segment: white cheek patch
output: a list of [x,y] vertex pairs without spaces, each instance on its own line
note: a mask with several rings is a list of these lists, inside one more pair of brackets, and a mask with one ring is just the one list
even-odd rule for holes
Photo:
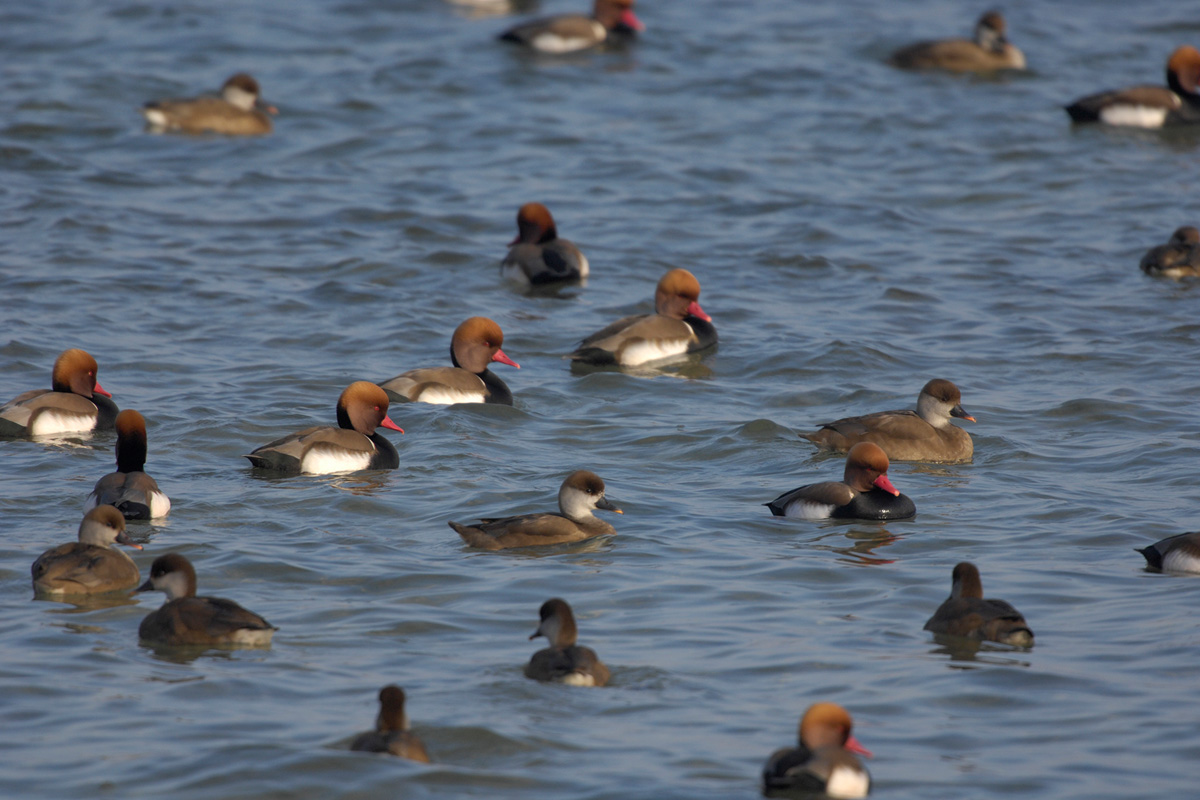
[[785,509],[785,516],[791,518],[799,518],[811,520],[817,520],[826,519],[830,517],[835,507],[829,504],[825,504],[808,501],[800,500],[791,502]]
[[350,451],[338,448],[322,447],[313,447],[303,458],[301,462],[301,472],[312,474],[325,474],[356,471],[366,469],[370,463],[371,453],[356,451]]
[[643,340],[630,344],[621,351],[618,361],[621,365],[634,366],[686,354],[689,342],[685,339],[674,340]]
[[91,431],[96,425],[96,416],[44,410],[36,415],[29,429],[30,435],[38,436]]
[[422,391],[415,399],[419,402],[434,404],[479,403],[485,402],[485,394],[481,391],[474,391],[466,392],[439,385],[430,385]]
[[1187,552],[1182,548],[1177,548],[1167,554],[1163,561],[1163,569],[1167,571],[1200,573],[1200,558],[1194,554]]
[[825,794],[833,798],[863,798],[867,796],[869,789],[869,779],[865,772],[839,766],[833,770],[828,779],[826,787]]
[[1113,125],[1147,128],[1158,128],[1163,126],[1167,113],[1166,109],[1143,106],[1123,105],[1114,105],[1103,109],[1099,115],[1102,122]]

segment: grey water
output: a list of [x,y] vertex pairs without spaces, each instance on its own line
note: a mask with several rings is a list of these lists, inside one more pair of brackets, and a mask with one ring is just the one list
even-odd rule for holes
[[[818,699],[846,705],[867,748],[876,797],[1065,800],[1195,794],[1199,578],[1149,573],[1134,548],[1196,526],[1200,331],[1197,284],[1147,279],[1136,267],[1143,251],[1196,220],[1200,133],[1072,129],[1061,105],[1102,88],[1161,83],[1168,53],[1200,38],[1200,19],[1180,2],[1012,1],[1002,8],[1031,71],[987,78],[899,72],[884,63],[889,50],[918,39],[968,34],[983,6],[946,2],[640,2],[646,33],[629,48],[557,58],[529,57],[493,40],[513,18],[469,15],[438,0],[212,3],[50,1],[0,5],[0,322],[0,401],[48,384],[51,362],[65,347],[87,348],[117,403],[148,418],[151,471],[175,505],[165,522],[132,524],[143,574],[160,553],[182,551],[197,565],[201,592],[235,599],[280,627],[271,649],[178,653],[139,646],[136,625],[163,597],[148,593],[101,608],[31,600],[28,566],[45,548],[73,538],[90,485],[113,467],[113,435],[0,443],[1,795],[8,797],[324,798],[328,797],[755,798],[765,756],[794,740],[799,714]],[[515,407],[395,405],[397,471],[272,479],[252,473],[241,454],[290,430],[332,422],[335,399],[347,383],[447,363],[450,332],[472,314],[498,320],[518,369],[495,367],[516,395]],[[760,505],[786,489],[841,476],[841,458],[817,454],[794,433],[842,416],[910,406],[930,377],[954,380],[974,417],[975,461],[961,466],[893,464],[890,478],[919,508],[914,521],[881,523],[778,521]],[[563,357],[579,339],[618,317],[650,310],[655,281],[674,266],[695,272],[721,339],[717,352],[654,371],[573,371]],[[561,477],[577,467],[597,471],[622,509],[615,538],[535,552],[466,549],[445,521],[551,509]],[[275,134],[259,139],[150,135],[136,111],[145,100],[211,90],[244,69],[279,110]],[[1034,649],[944,647],[921,630],[963,559],[979,564],[986,592],[1016,604],[1038,636]],[[542,201],[593,263],[587,285],[526,294],[497,274],[520,203]],[[574,605],[582,637],[613,670],[611,686],[593,690],[535,684],[522,676],[539,604],[557,595]],[[378,688],[393,681],[407,689],[409,715],[435,761],[429,767],[348,751],[351,736],[372,726]],[[586,8],[586,0],[542,0],[541,13]]]

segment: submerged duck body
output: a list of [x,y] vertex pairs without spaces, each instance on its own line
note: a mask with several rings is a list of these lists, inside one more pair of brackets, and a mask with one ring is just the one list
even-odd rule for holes
[[581,470],[569,474],[560,487],[558,498],[560,513],[542,513],[502,518],[483,518],[475,525],[465,525],[452,521],[448,523],[470,546],[490,550],[569,543],[604,535],[614,535],[616,531],[611,524],[594,516],[593,511],[598,508],[620,514],[621,510],[606,499],[604,481],[591,471]]
[[176,646],[239,646],[260,647],[269,645],[276,628],[260,616],[247,610],[231,600],[196,596],[196,574],[189,560],[180,554],[170,553],[159,557],[152,563],[149,579],[135,591],[163,591],[168,597],[164,605],[144,618],[139,627],[139,636],[142,641],[154,644]]
[[953,569],[951,594],[924,625],[924,630],[937,634],[998,642],[1021,647],[1031,647],[1035,636],[1022,615],[1010,604],[1002,600],[984,598],[980,575],[976,566],[968,562],[961,562]]
[[1200,124],[1200,51],[1190,46],[1181,46],[1174,51],[1167,61],[1167,87],[1153,86],[1141,86],[1098,93],[1080,98],[1064,108],[1075,123],[1089,123],[1096,122],[1110,125],[1147,128]]
[[94,430],[112,429],[119,410],[108,393],[97,382],[98,365],[94,358],[84,350],[70,348],[58,356],[52,371],[52,388],[48,390],[32,390],[22,394],[0,407],[0,437],[39,436],[86,432]]
[[610,678],[610,672],[591,648],[576,645],[578,633],[577,626],[570,606],[561,598],[553,598],[544,602],[539,611],[540,621],[538,628],[529,638],[545,636],[552,645],[535,653],[523,671],[526,677],[543,682],[555,682],[573,686],[594,687],[604,686]]
[[339,398],[336,409],[338,427],[313,427],[302,430],[257,448],[245,457],[257,468],[289,473],[327,474],[372,469],[395,469],[399,464],[399,456],[394,446],[375,429],[380,426],[404,433],[387,415],[389,401],[385,392],[377,385],[359,380],[346,388]]
[[1153,247],[1145,254],[1140,263],[1140,269],[1148,275],[1174,278],[1195,277],[1200,276],[1200,230],[1191,226],[1183,226],[1176,230],[1166,244]]
[[506,279],[524,285],[539,285],[580,280],[589,274],[589,262],[576,245],[568,240],[559,238],[554,220],[548,209],[540,203],[527,203],[520,208],[517,218],[518,236],[509,244],[509,250],[500,267],[502,276]]
[[501,40],[515,43],[545,54],[564,54],[592,48],[605,43],[615,35],[627,37],[644,30],[644,26],[633,12],[634,0],[595,0],[592,15],[574,14],[561,15],[536,19],[511,28],[498,36]]
[[1145,548],[1136,550],[1145,557],[1148,567],[1162,571],[1200,573],[1200,532],[1191,532],[1177,535],[1163,539]]
[[879,520],[904,519],[914,516],[916,512],[914,502],[898,492],[887,477],[889,461],[882,449],[870,442],[862,442],[853,446],[847,454],[843,482],[824,482],[803,486],[783,494],[766,504],[774,516],[796,517],[815,520],[834,518]]
[[683,269],[674,269],[665,274],[656,287],[654,314],[625,317],[584,339],[571,355],[572,360],[588,364],[633,366],[675,358],[711,347],[717,343],[717,333],[711,318],[699,305],[700,283],[692,273]]
[[916,411],[908,410],[886,411],[825,423],[819,431],[799,435],[825,449],[844,453],[859,442],[871,442],[879,446],[892,461],[922,461],[948,463],[971,462],[973,455],[973,442],[968,432],[950,423],[952,418],[976,421],[962,408],[960,391],[952,382],[934,378],[923,387],[918,397]]
[[143,549],[131,540],[126,532],[125,519],[119,510],[109,505],[100,505],[88,512],[80,523],[77,542],[67,543],[46,551],[33,562],[31,570],[34,591],[37,596],[88,595],[125,590],[136,587],[140,580],[139,569],[126,553],[111,548],[113,543],[118,543],[137,549]]
[[976,25],[974,40],[952,39],[916,43],[896,51],[890,60],[893,65],[907,69],[937,69],[954,72],[986,72],[1009,69],[1014,70],[1025,70],[1026,62],[1023,53],[1006,39],[1007,25],[1002,15],[995,11],[988,11],[981,16]]
[[405,708],[405,694],[401,688],[395,685],[388,685],[379,691],[380,710],[376,722],[376,729],[360,734],[351,745],[351,751],[386,753],[399,757],[423,763],[430,763],[430,759],[422,741],[409,730],[409,723]]
[[870,776],[855,754],[872,756],[852,735],[852,719],[846,710],[835,703],[817,703],[808,708],[800,721],[797,747],[777,750],[768,759],[763,769],[763,790],[766,795],[805,793],[821,794],[833,798],[862,798],[868,795],[870,788]]
[[[150,102],[143,107],[142,113],[152,129],[192,134],[213,133],[227,135],[255,136],[269,134],[273,127],[270,117],[260,107],[258,82],[246,73],[238,73],[226,80],[221,89],[220,96],[205,96],[187,99],[169,99]],[[274,108],[266,106],[267,110],[274,114]]]
[[129,409],[119,412],[116,420],[117,436],[116,452],[117,470],[101,478],[85,502],[85,512],[101,504],[107,504],[116,507],[128,519],[144,520],[164,517],[169,513],[171,506],[170,500],[160,489],[155,479],[144,472],[147,449],[146,427],[144,418],[139,412]]
[[504,336],[500,326],[492,320],[484,317],[472,317],[460,324],[452,336],[450,351],[453,366],[425,368],[405,372],[379,384],[394,399],[435,404],[481,403],[513,405],[513,396],[506,384],[488,369],[492,362],[504,363],[519,369],[519,365],[505,354],[502,349]]

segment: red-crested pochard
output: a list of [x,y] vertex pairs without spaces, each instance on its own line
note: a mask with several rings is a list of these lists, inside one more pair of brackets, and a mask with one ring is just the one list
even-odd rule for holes
[[655,288],[655,314],[625,317],[584,339],[571,355],[573,360],[591,364],[633,366],[676,357],[708,348],[717,343],[717,334],[710,317],[699,305],[700,283],[692,273],[684,269],[673,269],[662,277]]
[[517,215],[518,235],[509,245],[509,250],[501,265],[501,273],[504,278],[525,285],[537,285],[576,280],[586,277],[590,273],[588,260],[573,242],[558,237],[555,222],[549,210],[543,204],[531,202],[523,205]]
[[536,19],[516,26],[499,35],[500,40],[513,42],[547,54],[562,54],[586,49],[602,44],[615,34],[627,37],[644,30],[644,26],[633,12],[634,0],[595,0],[592,15],[568,14]]
[[367,381],[357,381],[346,388],[339,397],[336,408],[337,428],[326,426],[307,428],[259,447],[246,456],[256,468],[293,473],[325,474],[370,469],[395,469],[399,464],[399,456],[394,446],[375,429],[379,426],[404,433],[387,415],[389,400],[383,389]]
[[1006,601],[984,598],[979,570],[973,563],[961,562],[953,569],[951,594],[924,625],[924,629],[936,634],[980,640],[988,640],[1021,647],[1031,647],[1035,636],[1022,615]]
[[277,628],[258,615],[227,599],[196,596],[197,584],[195,571],[189,560],[180,554],[169,553],[155,559],[151,566],[149,579],[135,591],[162,591],[168,596],[164,605],[144,618],[139,627],[139,638],[145,642],[164,645],[221,646],[268,646]]
[[925,461],[951,463],[970,462],[973,455],[973,442],[968,432],[950,423],[952,417],[975,421],[961,406],[961,392],[952,382],[941,379],[932,379],[924,386],[918,396],[916,411],[908,410],[887,411],[842,419],[824,424],[820,430],[799,435],[825,449],[844,453],[859,442],[871,442],[880,446],[891,461]]
[[260,106],[260,91],[258,82],[248,74],[238,73],[226,80],[221,89],[220,96],[204,96],[187,99],[168,99],[149,102],[142,108],[142,114],[154,130],[173,131],[191,134],[212,133],[228,135],[263,135],[272,132],[272,123],[266,112],[277,113],[272,106]]
[[430,759],[422,741],[409,730],[409,721],[405,709],[405,692],[397,685],[389,685],[382,688],[379,693],[380,710],[377,717],[375,730],[362,733],[352,742],[350,750],[355,751],[386,753],[403,758],[424,763],[430,763]]
[[144,472],[147,449],[146,425],[143,416],[135,410],[125,409],[117,415],[116,471],[100,478],[85,503],[85,512],[101,504],[113,505],[128,519],[144,520],[165,517],[170,512],[171,502],[153,478]]
[[1163,539],[1145,548],[1136,550],[1145,557],[1148,567],[1163,571],[1200,573],[1200,532],[1191,532],[1177,535]]
[[0,407],[0,437],[51,435],[91,431],[95,429],[112,429],[119,410],[108,393],[97,382],[98,364],[91,355],[81,349],[67,349],[56,359],[52,372],[52,388],[48,390],[32,390],[22,394]]
[[899,493],[887,477],[889,459],[880,447],[868,441],[853,445],[846,457],[843,482],[824,482],[803,486],[783,494],[766,505],[775,516],[797,517],[814,520],[833,518],[843,518],[881,520],[904,519],[916,515],[915,506],[911,499]]
[[481,403],[513,405],[512,393],[504,382],[489,370],[490,363],[499,362],[520,369],[519,365],[502,351],[503,333],[497,323],[485,317],[472,317],[461,323],[452,335],[450,350],[453,367],[436,367],[411,370],[379,384],[394,399],[435,404]]
[[137,566],[126,554],[110,547],[115,542],[140,550],[141,546],[133,542],[126,533],[125,519],[117,509],[108,505],[100,505],[88,512],[81,521],[78,532],[78,541],[64,544],[44,552],[32,563],[31,571],[35,595],[89,595],[129,589],[139,584],[140,576]]
[[1009,69],[1014,70],[1026,69],[1026,61],[1023,53],[1006,39],[1007,24],[1002,15],[996,11],[987,11],[977,21],[973,40],[955,39],[922,42],[905,47],[892,54],[890,61],[893,65],[908,69],[938,69],[956,72],[986,72]]
[[1142,86],[1104,92],[1084,97],[1064,107],[1075,123],[1098,122],[1111,125],[1149,128],[1200,123],[1200,51],[1190,45],[1178,47],[1169,57],[1166,68],[1168,88],[1153,86]]
[[1191,226],[1183,226],[1176,230],[1166,244],[1153,247],[1145,254],[1140,263],[1140,269],[1148,275],[1175,278],[1200,276],[1200,231]]
[[543,682],[556,682],[573,686],[596,687],[604,686],[610,678],[610,672],[592,649],[576,645],[578,632],[572,609],[563,599],[553,598],[543,603],[539,610],[540,622],[538,627],[529,639],[544,635],[549,641],[551,646],[536,652],[531,658],[524,671],[526,677]]
[[822,795],[833,798],[862,798],[868,795],[870,788],[870,775],[855,755],[872,756],[852,735],[852,718],[845,709],[835,703],[823,702],[814,704],[807,709],[800,721],[797,747],[777,750],[768,759],[763,769],[763,791],[767,796],[804,794]]
[[448,523],[470,546],[490,550],[576,542],[602,535],[613,535],[617,532],[609,523],[594,516],[593,511],[598,508],[620,514],[624,512],[605,498],[605,485],[602,479],[591,471],[579,470],[568,475],[561,485],[558,495],[559,513],[540,513],[504,518],[483,518],[475,525],[465,525],[452,521]]

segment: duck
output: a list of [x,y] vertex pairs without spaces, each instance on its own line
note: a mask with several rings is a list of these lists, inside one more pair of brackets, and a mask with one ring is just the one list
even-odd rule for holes
[[951,424],[951,417],[974,422],[975,418],[966,412],[961,405],[961,392],[952,382],[942,379],[933,379],[926,383],[918,395],[915,413],[911,410],[884,411],[856,417],[850,417],[823,424],[819,431],[798,434],[823,449],[845,453],[855,444],[866,441],[879,445],[891,461],[918,461],[952,463],[971,462],[973,455],[972,437],[963,429]]
[[951,594],[924,625],[924,629],[935,634],[998,642],[1021,647],[1032,647],[1035,637],[1022,615],[1007,601],[984,598],[979,570],[971,562],[960,562],[953,569]]
[[547,54],[564,54],[592,48],[604,43],[614,36],[629,37],[644,30],[644,25],[633,12],[634,0],[595,0],[592,15],[569,14],[540,18],[520,24],[507,30],[499,35],[500,40],[514,43]]
[[59,355],[52,368],[52,389],[27,391],[0,407],[0,436],[9,437],[54,435],[112,429],[119,410],[111,399],[112,395],[101,387],[97,380],[98,366],[95,358],[82,349],[67,349]]
[[148,520],[167,516],[171,507],[170,499],[162,492],[154,478],[144,472],[147,449],[146,423],[143,416],[135,410],[127,409],[120,412],[116,419],[117,440],[116,447],[116,470],[98,480],[92,492],[85,502],[85,513],[100,504],[115,506],[127,519]]
[[1141,270],[1148,275],[1175,278],[1200,276],[1200,230],[1191,226],[1184,226],[1177,229],[1165,244],[1153,247],[1145,254],[1140,263]]
[[905,519],[914,516],[916,512],[913,501],[895,488],[887,477],[889,458],[879,446],[870,442],[861,442],[851,447],[846,458],[843,481],[811,484],[784,493],[766,505],[775,516],[796,517],[813,520],[840,518],[883,520]]
[[1200,573],[1200,531],[1180,534],[1163,539],[1145,548],[1136,549],[1145,557],[1148,568],[1163,571]]
[[453,366],[424,368],[405,372],[379,384],[393,400],[438,404],[477,403],[513,405],[513,396],[507,385],[488,368],[491,363],[498,362],[520,369],[519,365],[503,352],[503,332],[497,323],[487,317],[471,317],[460,324],[452,335],[450,351]]
[[1065,108],[1074,123],[1100,123],[1117,126],[1153,128],[1200,123],[1200,51],[1188,44],[1176,49],[1168,59],[1166,69],[1168,87],[1142,86],[1102,92],[1077,99]]
[[126,532],[125,518],[118,509],[110,505],[100,505],[88,511],[79,525],[77,541],[60,545],[44,552],[30,566],[35,595],[91,595],[130,589],[140,582],[140,574],[138,568],[131,558],[123,552],[111,548],[114,542],[139,550],[143,547],[133,542]]
[[871,757],[871,753],[852,736],[852,717],[842,706],[828,701],[810,705],[800,720],[797,747],[779,749],[769,757],[763,768],[763,791],[768,797],[780,792],[789,796],[795,793],[818,794],[833,798],[862,798],[868,795],[870,788],[870,775],[855,754]]
[[532,202],[522,205],[517,214],[518,234],[509,245],[509,250],[500,267],[502,276],[506,279],[524,285],[540,285],[567,281],[580,280],[589,274],[589,262],[577,246],[568,240],[558,237],[555,221],[546,206],[540,203]]
[[686,269],[676,268],[666,273],[657,284],[655,294],[655,314],[624,317],[584,339],[569,358],[586,364],[632,366],[674,358],[714,346],[717,342],[717,333],[711,318],[699,305],[700,283],[694,275]]
[[525,676],[536,681],[562,683],[570,686],[591,687],[603,687],[610,679],[610,671],[600,660],[591,648],[576,645],[578,630],[571,607],[561,598],[553,598],[543,603],[539,611],[540,623],[529,639],[544,635],[549,641],[551,646],[535,652],[524,670]]
[[594,516],[593,509],[601,509],[620,514],[624,512],[606,498],[604,481],[592,471],[578,470],[568,475],[562,483],[558,495],[559,513],[539,513],[503,518],[483,518],[475,525],[465,525],[452,521],[448,523],[470,546],[487,550],[495,550],[576,542],[604,535],[613,535],[617,532],[611,524]]
[[907,69],[939,69],[954,72],[988,72],[1002,70],[1022,70],[1026,68],[1026,60],[1021,50],[1007,40],[1007,23],[999,12],[992,10],[984,13],[977,21],[973,40],[955,39],[922,42],[904,47],[892,54],[890,61],[894,66]]
[[158,557],[153,561],[147,581],[137,588],[135,592],[160,591],[167,595],[165,604],[144,618],[139,627],[139,637],[144,642],[161,645],[226,646],[264,647],[269,645],[277,628],[258,615],[227,599],[197,596],[197,583],[195,570],[187,558],[177,553],[169,553]]
[[142,113],[152,130],[195,134],[210,133],[238,136],[257,136],[272,133],[273,125],[268,115],[277,113],[275,107],[261,104],[259,83],[247,73],[237,73],[226,80],[221,88],[219,97],[205,96],[187,99],[168,99],[149,102],[142,108]]
[[387,415],[389,400],[385,391],[375,384],[365,381],[351,383],[341,394],[336,405],[337,428],[329,426],[310,427],[263,445],[245,456],[257,468],[289,473],[327,474],[372,469],[393,469],[399,466],[399,456],[394,446],[376,430],[377,426],[404,433]]
[[404,691],[398,686],[392,684],[382,688],[379,693],[380,710],[377,717],[375,730],[362,733],[355,738],[350,748],[353,751],[384,753],[423,763],[430,763],[430,759],[422,741],[409,730],[409,722],[404,706],[406,698]]

